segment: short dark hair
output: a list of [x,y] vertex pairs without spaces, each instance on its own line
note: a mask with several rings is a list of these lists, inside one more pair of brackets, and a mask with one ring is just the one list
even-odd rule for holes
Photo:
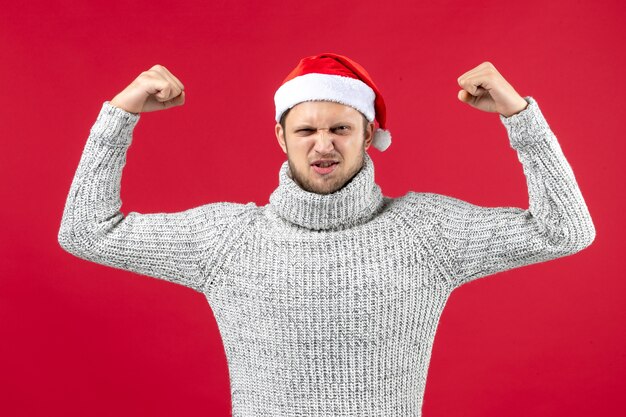
[[[279,122],[282,127],[283,131],[286,131],[286,118],[288,114],[292,108],[289,108],[282,114]],[[361,115],[363,119],[363,124],[364,138],[366,134],[367,133],[367,129],[369,122],[365,116],[360,112],[359,112]]]

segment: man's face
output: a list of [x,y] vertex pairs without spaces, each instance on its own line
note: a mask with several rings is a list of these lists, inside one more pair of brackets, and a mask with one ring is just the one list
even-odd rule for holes
[[277,122],[276,127],[276,136],[281,147],[287,155],[289,167],[294,181],[304,190],[320,194],[329,194],[341,189],[362,167],[364,154],[373,140],[374,123],[368,123],[366,131],[363,130],[363,115],[352,107],[330,101],[306,101],[298,104],[291,109],[285,118],[285,129]]

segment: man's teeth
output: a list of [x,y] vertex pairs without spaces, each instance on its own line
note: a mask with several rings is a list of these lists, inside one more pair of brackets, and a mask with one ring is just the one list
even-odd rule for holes
[[334,164],[334,162],[321,162],[317,164],[319,167],[328,167]]

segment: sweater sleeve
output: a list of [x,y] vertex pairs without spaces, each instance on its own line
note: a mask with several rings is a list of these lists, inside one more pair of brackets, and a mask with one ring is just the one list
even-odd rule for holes
[[130,271],[180,284],[200,292],[206,291],[209,276],[227,245],[225,237],[246,211],[256,206],[252,203],[244,204],[222,202],[209,204],[174,213],[154,213],[144,214],[132,212],[125,216],[121,211],[120,185],[127,152],[132,140],[132,132],[140,117],[112,105],[107,101],[103,105],[95,123],[91,129],[68,194],[58,234],[58,242],[64,250],[80,258],[100,264]]
[[525,175],[529,194],[529,209],[510,207],[481,207],[456,198],[435,194],[428,194],[433,199],[429,215],[435,231],[435,237],[455,286],[498,272],[573,254],[589,246],[595,238],[595,227],[572,170],[564,155],[558,142],[533,98],[529,96],[524,98],[529,104],[523,111],[509,117],[499,116],[507,131],[511,147],[516,151]]

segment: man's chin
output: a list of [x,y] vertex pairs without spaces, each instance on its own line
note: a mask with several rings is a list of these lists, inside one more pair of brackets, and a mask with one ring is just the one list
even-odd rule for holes
[[305,190],[314,193],[324,195],[330,194],[335,192],[342,187],[338,187],[335,185],[329,185],[323,186],[312,184],[306,184],[304,187],[300,186]]
[[309,181],[303,181],[296,177],[295,181],[303,190],[314,193],[319,194],[325,195],[333,193],[337,191],[343,187],[346,183],[339,184],[334,181],[330,182],[324,182],[320,183],[313,180]]

